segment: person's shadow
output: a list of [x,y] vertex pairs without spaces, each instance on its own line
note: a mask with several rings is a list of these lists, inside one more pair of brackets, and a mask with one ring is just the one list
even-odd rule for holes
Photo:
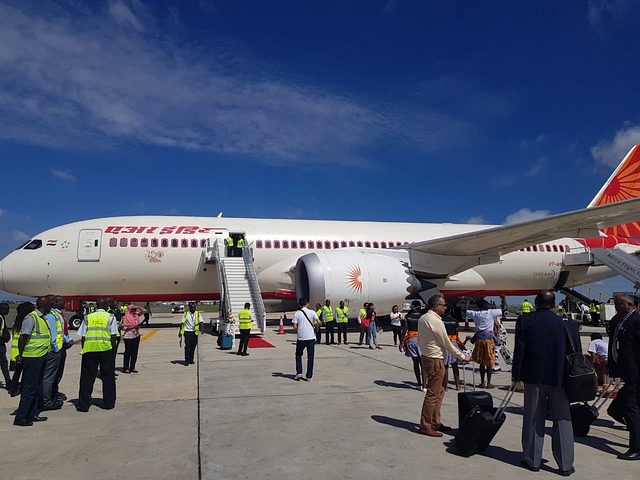
[[185,366],[187,365],[186,361],[182,360],[173,360],[172,359],[171,364],[177,365],[181,365]]
[[403,389],[414,389],[416,388],[410,385],[411,384],[404,383],[400,383],[390,382],[382,380],[375,380],[373,383],[379,386],[385,387],[389,387]]
[[372,415],[371,419],[379,423],[390,426],[407,430],[413,433],[418,433],[419,427],[415,422],[411,422],[395,418],[385,416],[377,415]]
[[273,372],[271,377],[284,378],[292,380],[295,380],[295,374],[288,374],[281,372]]

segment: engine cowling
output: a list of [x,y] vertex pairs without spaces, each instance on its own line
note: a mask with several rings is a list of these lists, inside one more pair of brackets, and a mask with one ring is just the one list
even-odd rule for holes
[[417,279],[411,274],[408,265],[408,256],[406,251],[390,250],[387,255],[354,249],[346,249],[327,252],[320,252],[304,255],[298,259],[295,271],[296,296],[308,298],[313,305],[317,302],[324,304],[325,298],[336,302],[342,300],[348,303],[359,304],[371,301],[382,307],[401,302],[410,295],[430,288],[434,285]]

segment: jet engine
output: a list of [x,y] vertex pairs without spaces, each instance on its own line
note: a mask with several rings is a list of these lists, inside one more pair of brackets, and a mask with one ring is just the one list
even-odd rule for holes
[[368,301],[383,305],[398,303],[409,296],[431,288],[435,285],[425,280],[417,279],[410,271],[408,253],[403,250],[389,250],[382,254],[378,251],[373,252],[359,249],[345,249],[333,251],[312,253],[299,257],[295,269],[296,296],[308,298],[313,305],[317,302],[324,304],[324,299],[331,299],[336,303],[341,300],[358,305]]

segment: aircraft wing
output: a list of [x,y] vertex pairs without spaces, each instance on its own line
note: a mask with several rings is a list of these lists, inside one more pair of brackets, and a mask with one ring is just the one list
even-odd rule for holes
[[525,247],[566,237],[575,238],[591,238],[599,236],[601,229],[615,226],[640,220],[640,197],[628,200],[557,215],[512,225],[490,227],[473,232],[419,242],[399,247],[431,254],[453,256],[466,256],[500,254],[505,254]]

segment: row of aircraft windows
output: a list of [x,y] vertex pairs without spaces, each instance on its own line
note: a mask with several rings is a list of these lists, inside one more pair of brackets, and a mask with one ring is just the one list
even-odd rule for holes
[[569,245],[552,245],[536,245],[518,250],[524,252],[553,252],[570,252],[570,248]]
[[257,240],[255,244],[258,249],[264,248],[271,249],[269,248],[298,249],[334,249],[351,247],[384,248],[390,248],[394,246],[401,246],[410,242],[380,242],[376,241],[372,242],[368,241],[324,241],[286,240],[264,240]]
[[[257,249],[267,248],[284,249],[334,249],[350,247],[383,248],[389,248],[408,244],[408,242],[348,241],[335,241],[275,240],[257,240],[255,243]],[[125,237],[119,238],[112,237],[109,241],[109,247],[126,247],[159,248],[157,247],[166,248],[206,248],[207,244],[207,239],[189,239],[185,238],[181,239],[135,238],[130,239]],[[571,248],[567,245],[557,245],[536,245],[522,249],[519,251],[536,252],[569,252]]]

